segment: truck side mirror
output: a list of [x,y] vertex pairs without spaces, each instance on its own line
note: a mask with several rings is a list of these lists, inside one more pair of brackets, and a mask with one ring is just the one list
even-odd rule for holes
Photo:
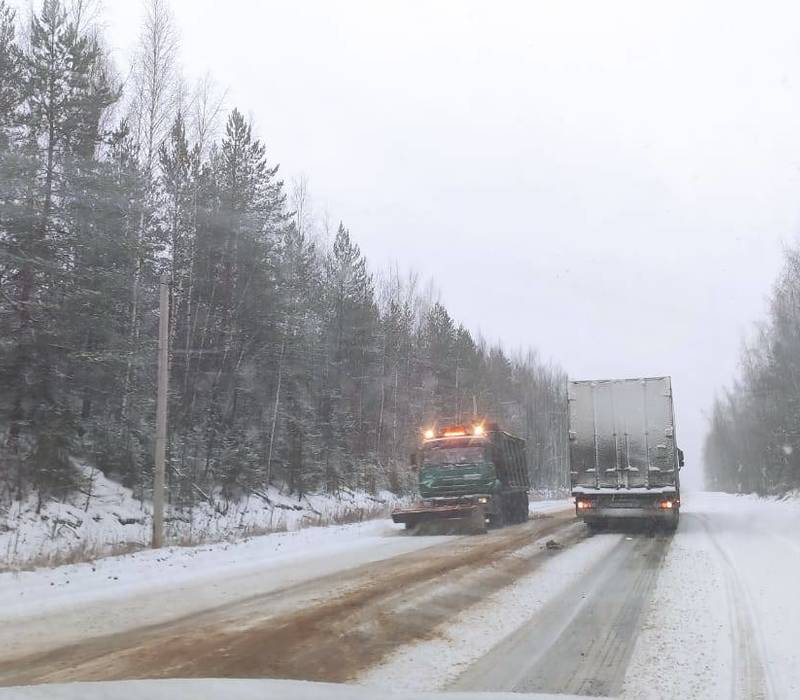
[[418,466],[418,463],[417,456],[416,452],[412,452],[409,458],[409,459],[412,470],[412,471],[416,471]]
[[678,462],[679,468],[683,467],[685,463],[684,454],[682,450],[678,449]]

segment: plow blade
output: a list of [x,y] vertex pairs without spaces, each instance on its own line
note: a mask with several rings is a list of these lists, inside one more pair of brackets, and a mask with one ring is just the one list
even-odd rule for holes
[[404,523],[407,529],[413,529],[416,534],[481,534],[486,532],[487,528],[485,510],[483,506],[474,504],[461,504],[435,507],[417,507],[398,510],[392,513],[392,518],[395,523]]

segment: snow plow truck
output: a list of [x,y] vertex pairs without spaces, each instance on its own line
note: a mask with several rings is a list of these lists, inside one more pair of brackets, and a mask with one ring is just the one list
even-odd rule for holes
[[451,425],[424,430],[421,446],[411,457],[412,468],[417,472],[420,501],[411,507],[396,510],[391,514],[394,523],[404,523],[407,529],[433,529],[437,532],[484,533],[489,526],[499,527],[505,524],[523,522],[528,519],[528,493],[530,486],[525,441],[503,431],[493,422],[475,421],[465,425]]

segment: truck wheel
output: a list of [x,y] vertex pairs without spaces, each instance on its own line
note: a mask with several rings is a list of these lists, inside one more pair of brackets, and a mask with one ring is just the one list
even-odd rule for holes
[[670,532],[668,533],[673,533],[677,530],[679,522],[679,513],[675,513],[675,515],[669,520],[665,522],[664,527],[665,531]]
[[586,521],[586,524],[591,534],[596,534],[605,530],[607,525],[606,521],[602,520],[592,520],[590,521]]
[[509,521],[509,505],[506,497],[501,497],[499,500],[498,507],[493,516],[490,516],[490,525],[495,528],[500,528],[506,525]]
[[508,523],[515,523],[519,522],[518,498],[516,493],[512,493],[507,495],[504,500],[505,506],[505,518]]

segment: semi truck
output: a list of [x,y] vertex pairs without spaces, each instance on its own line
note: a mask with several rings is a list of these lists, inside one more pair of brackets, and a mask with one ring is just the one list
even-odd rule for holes
[[496,423],[484,420],[465,425],[451,425],[429,428],[424,431],[420,447],[411,457],[412,468],[417,472],[420,501],[411,507],[396,510],[391,514],[394,523],[404,523],[410,530],[425,525],[434,524],[447,531],[484,533],[489,526],[498,527],[508,523],[525,522],[528,518],[528,493],[530,486],[525,441],[501,430]]
[[681,505],[679,471],[684,462],[682,450],[677,449],[671,377],[576,381],[568,381],[569,458],[572,495],[575,499],[576,514],[593,530],[601,529],[617,518],[636,518],[659,524],[670,530],[677,528]]

